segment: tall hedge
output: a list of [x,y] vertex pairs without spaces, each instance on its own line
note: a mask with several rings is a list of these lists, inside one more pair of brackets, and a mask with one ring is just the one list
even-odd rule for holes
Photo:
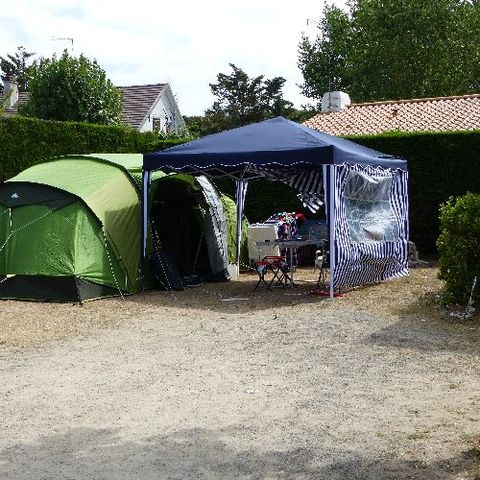
[[[390,133],[374,136],[363,136],[347,137],[348,139],[371,148],[408,160],[409,181],[410,236],[422,253],[434,253],[436,249],[436,241],[439,234],[439,206],[453,196],[458,196],[468,192],[480,192],[480,131],[468,132],[424,133]],[[302,208],[292,189],[277,183],[273,184],[263,180],[249,184],[245,208],[246,215],[251,222],[262,221],[276,211],[292,211]],[[228,185],[224,182],[219,182],[219,187],[227,191]],[[233,194],[233,189],[228,193]]]
[[[452,198],[442,205],[440,213],[440,228],[441,232],[437,242],[439,255],[440,277],[446,281],[446,300],[450,303],[466,303],[469,298],[475,277],[477,277],[477,287],[480,281],[480,251],[479,247],[480,231],[480,195],[469,193],[461,197]],[[480,305],[480,289],[474,288],[474,300],[476,306]]]
[[62,122],[48,121],[18,116],[0,116],[0,182],[17,174],[21,171],[35,164],[40,163],[57,156],[68,154],[82,154],[99,152],[118,153],[144,153],[150,151],[160,150],[186,141],[186,139],[176,139],[162,140],[155,132],[139,132],[129,127],[96,125],[76,122]]
[[[447,201],[450,196],[458,196],[468,192],[480,192],[480,131],[445,133],[389,133],[376,136],[348,137],[353,141],[386,153],[408,159],[411,238],[415,241],[422,252],[433,252],[439,232],[439,205]],[[141,133],[130,128],[95,125],[71,122],[52,122],[16,116],[18,117],[0,117],[0,180],[6,179],[33,165],[59,155],[74,153],[115,152],[141,153],[163,149],[188,140],[184,139],[161,140],[156,133]],[[247,196],[246,213],[250,221],[261,221],[276,211],[293,210],[301,207],[290,187],[264,182],[252,183]],[[228,190],[230,186],[221,184],[223,190]]]
[[[348,139],[371,148],[406,159],[408,161],[409,179],[410,235],[422,253],[432,253],[436,251],[436,240],[439,234],[439,206],[453,196],[458,196],[468,192],[480,192],[480,131],[432,133],[388,133],[375,136],[363,136],[347,137]],[[278,200],[282,206],[277,210],[293,210],[299,207],[299,203],[288,187],[275,186],[258,188],[251,188],[247,196],[246,212],[252,222],[266,218],[267,205],[271,210]],[[275,201],[270,198],[273,194]]]

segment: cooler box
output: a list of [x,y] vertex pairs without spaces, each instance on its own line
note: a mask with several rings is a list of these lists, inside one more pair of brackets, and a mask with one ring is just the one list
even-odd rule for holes
[[259,249],[255,243],[256,242],[270,240],[268,241],[274,242],[277,238],[277,230],[276,223],[258,223],[249,225],[247,230],[248,240],[248,253],[250,262],[255,262],[266,256],[280,256],[280,250],[278,246],[263,246]]

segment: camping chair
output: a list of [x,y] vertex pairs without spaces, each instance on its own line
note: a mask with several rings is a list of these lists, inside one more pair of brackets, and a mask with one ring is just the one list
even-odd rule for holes
[[[289,275],[290,267],[285,256],[265,256],[262,260],[255,263],[255,269],[259,277],[259,279],[254,289],[254,293],[260,285],[266,286],[267,288],[276,287],[281,287],[286,288],[289,284],[293,284],[291,276]],[[265,277],[271,273],[271,278],[267,279]]]

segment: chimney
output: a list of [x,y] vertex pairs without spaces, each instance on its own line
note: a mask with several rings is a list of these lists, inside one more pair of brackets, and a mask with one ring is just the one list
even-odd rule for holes
[[4,85],[4,89],[3,96],[5,103],[4,108],[8,109],[12,108],[18,101],[19,96],[18,89],[17,81],[15,75],[8,75],[2,78]]
[[347,93],[339,91],[333,91],[324,93],[321,104],[321,112],[336,112],[343,111],[351,102],[349,95]]

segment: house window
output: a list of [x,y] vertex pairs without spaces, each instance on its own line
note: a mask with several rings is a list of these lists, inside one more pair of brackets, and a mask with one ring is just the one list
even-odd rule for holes
[[152,130],[155,132],[159,132],[161,129],[161,119],[157,117],[153,117],[152,122]]

